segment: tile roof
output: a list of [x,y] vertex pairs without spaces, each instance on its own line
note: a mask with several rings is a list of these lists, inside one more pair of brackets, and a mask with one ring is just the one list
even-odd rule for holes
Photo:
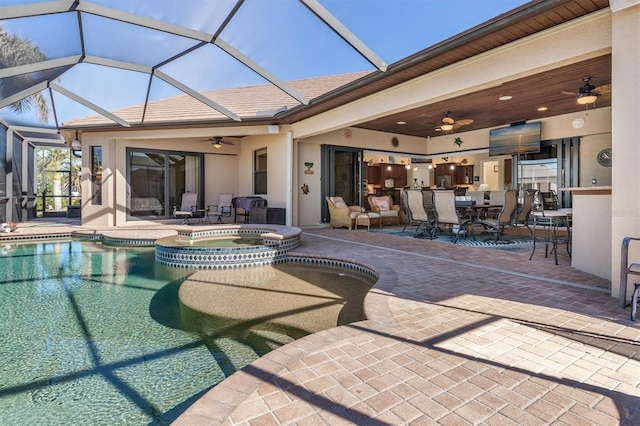
[[[184,94],[149,102],[145,113],[143,103],[111,111],[115,115],[134,125],[142,123],[142,115],[145,114],[144,124],[198,123],[223,120],[228,122],[228,117],[190,96]],[[275,86],[266,84],[206,91],[201,93],[207,98],[238,115],[241,119],[272,118],[273,114],[259,113],[291,108],[299,105],[299,102]],[[326,93],[341,87],[367,75],[371,71],[351,73],[297,80],[289,82],[292,87],[312,100]],[[64,122],[66,126],[101,126],[114,124],[111,120],[101,115],[93,115]]]

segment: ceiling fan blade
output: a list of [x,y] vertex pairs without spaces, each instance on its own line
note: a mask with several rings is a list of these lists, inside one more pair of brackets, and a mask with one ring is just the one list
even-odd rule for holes
[[461,126],[472,124],[475,121],[472,119],[462,119],[457,121],[454,123]]
[[594,88],[592,92],[596,92],[598,94],[602,95],[607,94],[611,92],[611,84],[608,84]]
[[576,96],[580,93],[575,92],[564,91],[560,92],[565,95],[574,96]]

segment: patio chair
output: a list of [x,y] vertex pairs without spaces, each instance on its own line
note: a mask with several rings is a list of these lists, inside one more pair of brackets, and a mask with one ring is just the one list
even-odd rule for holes
[[232,202],[234,195],[233,193],[224,193],[220,194],[218,204],[214,205],[208,205],[206,211],[205,221],[210,221],[211,216],[216,218],[215,223],[222,223],[222,217],[231,217],[232,213]]
[[488,218],[477,220],[473,225],[481,225],[485,228],[485,232],[491,232],[495,235],[493,240],[497,242],[504,229],[513,223],[513,216],[517,207],[517,189],[504,190],[503,200],[504,200],[502,208],[498,213],[495,219],[493,218]]
[[437,230],[442,227],[448,228],[451,235],[455,235],[454,244],[456,243],[460,235],[466,235],[467,231],[467,226],[471,221],[462,217],[456,208],[455,203],[455,194],[453,190],[433,190],[433,196],[436,220],[435,226]]
[[333,197],[329,196],[325,196],[329,210],[330,222],[330,226],[333,228],[347,227],[350,231],[354,226],[356,217],[364,211],[360,206],[348,206],[342,197],[336,196]]
[[521,237],[522,235],[523,237],[521,229],[525,226],[531,235],[532,231],[529,225],[531,218],[531,213],[533,206],[533,198],[536,191],[535,189],[528,189],[524,192],[523,197],[522,204],[518,211],[514,220],[513,225],[518,231]]
[[400,226],[400,205],[396,204],[393,204],[393,200],[391,196],[387,195],[378,196],[370,195],[368,197],[369,204],[372,212],[379,214],[383,225],[393,225]]
[[429,239],[433,239],[435,231],[434,224],[435,221],[430,218],[425,208],[424,195],[421,190],[408,190],[406,188],[403,192],[403,202],[407,216],[407,220],[402,231],[403,233],[408,225],[417,225],[416,229],[414,233],[414,237],[418,237],[427,236]]
[[174,206],[173,211],[173,215],[175,218],[182,219],[181,224],[190,224],[189,219],[196,217],[197,213],[197,193],[188,192],[184,193],[183,192],[180,209],[178,210],[177,206]]

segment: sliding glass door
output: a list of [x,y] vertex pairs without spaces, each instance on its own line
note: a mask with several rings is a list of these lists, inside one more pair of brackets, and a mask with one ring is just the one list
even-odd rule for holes
[[340,146],[324,145],[321,147],[322,161],[322,222],[329,222],[329,215],[328,208],[325,201],[325,196],[341,196],[348,205],[363,205],[363,150],[358,148],[352,148]]
[[130,218],[166,218],[171,217],[174,206],[180,207],[182,196],[185,192],[197,193],[198,207],[202,208],[203,192],[203,158],[202,154],[129,148],[128,153],[127,176],[128,180],[127,213]]

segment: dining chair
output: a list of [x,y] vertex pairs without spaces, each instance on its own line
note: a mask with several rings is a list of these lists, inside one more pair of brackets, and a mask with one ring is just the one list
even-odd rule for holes
[[454,244],[456,243],[460,235],[466,235],[467,231],[467,225],[471,223],[470,219],[463,218],[460,214],[455,205],[455,192],[452,190],[433,190],[433,196],[436,220],[435,226],[437,230],[443,227],[448,228],[451,235],[455,235]]
[[491,218],[487,217],[483,219],[477,220],[474,224],[474,230],[476,225],[480,225],[484,227],[484,232],[490,232],[494,234],[494,241],[498,241],[499,237],[504,231],[504,229],[512,224],[513,216],[517,207],[517,190],[513,189],[505,190],[502,198],[503,202],[502,208],[498,212],[496,218]]
[[523,194],[522,204],[518,210],[514,219],[513,225],[518,231],[521,237],[523,235],[521,229],[525,226],[531,235],[533,234],[529,225],[531,221],[531,213],[533,206],[533,198],[536,191],[535,189],[527,189]]
[[403,202],[407,216],[407,220],[402,231],[403,233],[408,225],[417,225],[414,233],[414,237],[419,237],[426,236],[433,240],[434,234],[434,223],[430,218],[425,208],[424,195],[422,190],[417,190],[405,189],[403,192]]

